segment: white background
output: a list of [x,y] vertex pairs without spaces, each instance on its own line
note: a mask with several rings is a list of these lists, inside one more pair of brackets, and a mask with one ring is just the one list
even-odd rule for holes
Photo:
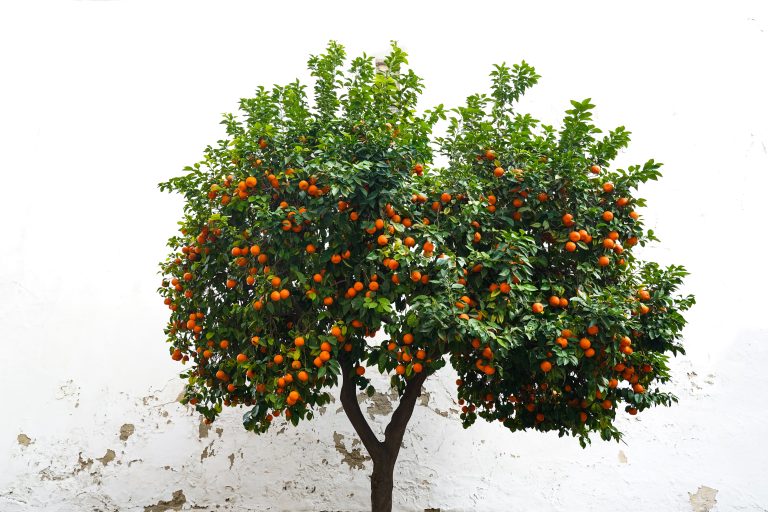
[[[654,158],[665,163],[663,179],[640,190],[650,205],[643,213],[663,242],[644,253],[663,264],[682,263],[692,272],[685,291],[698,296],[684,336],[689,355],[675,360],[673,390],[681,404],[621,421],[627,444],[597,442],[585,451],[573,439],[533,433],[510,434],[494,423],[463,430],[456,416],[451,372],[431,378],[412,422],[396,472],[395,510],[572,511],[576,510],[768,511],[768,454],[765,439],[768,338],[765,273],[768,169],[768,10],[763,2],[502,2],[364,2],[12,1],[0,3],[0,375],[0,511],[132,511],[176,509],[227,510],[365,510],[370,466],[336,402],[318,420],[257,437],[241,430],[239,410],[231,411],[208,432],[191,410],[174,402],[182,387],[161,333],[168,313],[157,294],[157,267],[181,210],[179,198],[160,193],[155,185],[201,158],[203,148],[223,135],[220,117],[261,84],[284,83],[303,76],[308,54],[321,52],[329,39],[338,39],[353,54],[382,55],[393,38],[411,55],[411,66],[426,79],[425,108],[440,101],[453,106],[469,94],[486,88],[492,63],[529,61],[543,77],[523,106],[548,124],[558,122],[570,99],[593,98],[598,124],[607,130],[623,123],[633,134],[633,145],[619,157],[624,165]],[[390,403],[386,394],[366,404],[381,430]],[[121,441],[120,426],[131,424],[134,432]]]

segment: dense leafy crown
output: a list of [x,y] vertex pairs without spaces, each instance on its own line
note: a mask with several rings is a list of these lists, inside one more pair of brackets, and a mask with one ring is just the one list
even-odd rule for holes
[[[583,445],[593,430],[605,439],[621,437],[613,422],[620,407],[631,414],[657,404],[669,405],[676,397],[657,388],[669,379],[667,354],[683,352],[678,340],[685,322],[680,312],[692,306],[694,298],[674,296],[686,272],[679,265],[666,268],[636,260],[632,248],[654,238],[635,210],[645,202],[631,194],[640,183],[660,177],[658,162],[609,170],[609,164],[629,141],[629,133],[621,126],[602,138],[592,122],[590,101],[573,102],[558,130],[514,109],[517,99],[540,78],[528,64],[494,66],[490,95],[473,94],[461,108],[415,111],[423,81],[406,67],[406,54],[395,45],[380,68],[367,55],[352,60],[346,72],[344,48],[332,42],[324,53],[308,60],[315,81],[312,105],[301,83],[258,89],[254,97],[240,100],[241,116],[225,115],[226,138],[206,148],[204,159],[159,187],[185,195],[181,234],[170,239],[171,254],[161,266],[165,278],[160,291],[172,312],[167,332],[172,358],[186,364],[186,400],[211,421],[228,405],[246,406],[245,428],[264,433],[277,414],[296,424],[331,399],[328,392],[343,372],[372,394],[365,367],[391,374],[392,386],[401,391],[414,373],[433,373],[449,361],[458,373],[457,389],[465,427],[479,418],[501,421],[510,430],[534,429],[578,436]],[[433,135],[433,127],[446,120],[443,138]]]

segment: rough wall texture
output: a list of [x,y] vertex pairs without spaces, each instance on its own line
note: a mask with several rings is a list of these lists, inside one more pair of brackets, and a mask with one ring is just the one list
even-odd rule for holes
[[[649,259],[686,264],[693,273],[686,289],[699,297],[686,332],[688,355],[675,361],[673,389],[681,404],[621,420],[627,442],[580,449],[574,440],[532,433],[508,434],[495,423],[460,429],[450,370],[428,380],[404,442],[396,474],[396,510],[487,511],[572,510],[768,511],[765,389],[768,342],[763,297],[768,283],[759,263],[764,256],[764,192],[768,183],[768,79],[764,74],[768,13],[760,2],[715,7],[645,3],[637,8],[597,2],[590,6],[486,5],[483,10],[390,1],[390,9],[360,19],[357,6],[340,4],[336,13],[321,5],[148,3],[126,2],[56,2],[41,10],[18,0],[0,6],[0,48],[0,66],[4,71],[0,109],[3,238],[0,242],[0,390],[4,391],[0,427],[0,512],[61,511],[356,511],[366,509],[371,462],[335,401],[313,422],[294,428],[277,422],[273,432],[260,438],[241,431],[239,410],[206,427],[191,410],[175,402],[182,388],[163,342],[164,310],[156,294],[156,266],[180,209],[179,200],[157,193],[154,185],[198,158],[202,147],[219,137],[218,116],[260,83],[287,82],[298,75],[308,52],[318,52],[329,38],[339,38],[353,52],[379,53],[393,37],[412,54],[411,64],[427,79],[426,103],[453,103],[485,85],[491,62],[527,60],[545,77],[524,104],[542,119],[555,123],[570,98],[593,97],[599,123],[607,128],[626,122],[636,141],[622,158],[632,163],[652,156],[666,163],[666,178],[642,191],[652,207],[645,213],[664,245],[645,249]],[[380,433],[394,406],[389,391],[383,385],[372,398],[361,397],[364,410]]]

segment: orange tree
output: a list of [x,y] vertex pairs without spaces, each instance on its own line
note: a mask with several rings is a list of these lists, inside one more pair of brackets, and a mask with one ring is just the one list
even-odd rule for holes
[[[630,138],[623,126],[603,135],[591,122],[590,101],[573,102],[559,129],[513,110],[518,99],[539,77],[528,64],[494,67],[490,95],[473,94],[461,108],[416,111],[423,81],[408,68],[405,53],[394,44],[381,70],[365,55],[346,64],[343,47],[331,42],[325,53],[308,60],[315,87],[311,96],[300,82],[258,90],[253,98],[240,100],[241,116],[225,115],[226,137],[205,150],[204,159],[159,187],[184,194],[185,202],[180,234],[170,239],[171,254],[161,265],[165,278],[160,292],[171,311],[167,332],[172,359],[185,363],[186,401],[212,422],[225,406],[245,407],[244,428],[262,434],[280,417],[295,425],[332,399],[328,391],[341,382],[340,399],[346,413],[372,459],[372,508],[390,511],[394,469],[404,432],[425,379],[449,362],[458,374],[457,391],[463,425],[468,428],[479,417],[514,431],[532,429],[576,436],[584,447],[592,432],[607,440],[621,438],[614,421],[622,411],[633,415],[653,405],[668,405],[677,399],[657,386],[669,379],[668,356],[684,351],[678,341],[693,299],[674,294],[686,272],[679,266],[662,267],[636,259],[633,248],[655,238],[636,211],[645,202],[632,194],[640,183],[660,177],[658,162],[612,170],[609,165]],[[367,422],[357,402],[357,388],[374,393],[366,369],[388,374],[401,399],[380,441]],[[433,127],[445,120],[442,136],[433,135]]]

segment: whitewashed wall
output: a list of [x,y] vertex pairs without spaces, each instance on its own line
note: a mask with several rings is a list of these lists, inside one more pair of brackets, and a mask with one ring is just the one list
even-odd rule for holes
[[[381,54],[394,38],[410,53],[412,66],[427,79],[426,106],[441,100],[451,105],[486,85],[492,62],[529,60],[544,77],[524,103],[538,118],[555,123],[572,98],[592,97],[602,127],[624,124],[634,133],[634,144],[622,157],[625,164],[653,157],[667,164],[665,179],[642,190],[652,207],[644,214],[664,242],[647,255],[663,263],[684,263],[692,273],[687,288],[699,298],[685,334],[688,356],[675,361],[673,389],[681,404],[622,420],[627,444],[602,443],[583,451],[574,440],[533,433],[510,434],[497,425],[480,424],[465,432],[459,424],[450,371],[430,379],[408,434],[396,475],[396,510],[569,511],[573,510],[768,511],[766,428],[768,329],[766,325],[766,187],[768,183],[768,12],[763,3],[608,2],[440,3],[390,1],[367,8],[363,2],[219,2],[59,1],[49,3],[7,0],[0,5],[0,375],[0,512],[56,511],[279,510],[365,510],[370,464],[336,402],[318,420],[257,437],[242,431],[237,409],[208,429],[191,410],[174,402],[182,388],[161,334],[167,311],[156,294],[156,267],[181,209],[179,200],[156,191],[155,184],[200,158],[202,148],[221,136],[220,117],[257,86],[302,77],[307,54],[321,51],[329,38],[339,39],[353,53]],[[381,430],[391,406],[386,390],[364,405]]]

